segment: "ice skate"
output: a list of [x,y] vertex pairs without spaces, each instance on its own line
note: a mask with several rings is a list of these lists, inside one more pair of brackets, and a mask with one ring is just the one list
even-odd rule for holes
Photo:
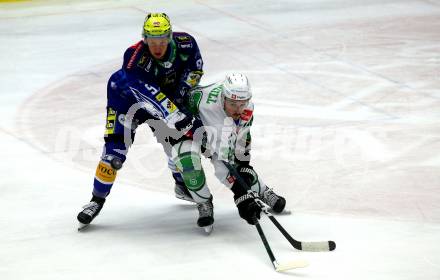
[[267,205],[270,207],[269,211],[278,214],[289,214],[292,212],[289,210],[285,209],[286,203],[286,202],[285,198],[276,194],[273,190],[274,189],[267,188],[263,193],[263,195],[260,195],[260,199]]
[[83,210],[78,214],[77,218],[79,222],[78,231],[85,229],[93,220],[100,212],[105,202],[105,198],[102,198],[94,196],[93,195],[92,199],[87,205],[83,206]]
[[175,190],[174,188],[176,198],[184,200],[191,202],[195,202],[188,190],[184,185],[176,183],[175,186]]
[[208,225],[210,226],[206,226],[202,228],[204,229],[206,234],[209,235],[210,235],[213,230],[213,225]]
[[291,215],[292,213],[292,211],[290,209],[284,208],[282,212],[279,213],[274,211],[272,208],[268,208],[268,212],[274,215],[281,216],[287,215]]
[[207,234],[211,233],[213,229],[214,218],[213,217],[213,211],[212,196],[205,202],[201,203],[197,203],[197,207],[199,212],[199,217],[197,221],[198,226],[203,228]]

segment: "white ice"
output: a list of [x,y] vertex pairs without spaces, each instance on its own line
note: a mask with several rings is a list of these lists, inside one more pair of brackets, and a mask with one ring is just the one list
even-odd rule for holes
[[[217,0],[180,1],[53,1],[0,1],[0,279],[314,279],[418,279],[431,280],[440,279],[440,5],[436,0],[221,1]],[[94,171],[101,151],[105,111],[106,80],[120,66],[125,49],[139,40],[143,19],[147,11],[165,11],[170,15],[175,31],[188,31],[198,40],[205,63],[204,83],[221,78],[226,70],[244,71],[252,81],[256,107],[253,134],[253,164],[267,184],[286,197],[294,214],[277,218],[295,238],[307,241],[336,240],[337,251],[324,253],[306,253],[294,250],[266,218],[261,223],[279,262],[301,259],[310,261],[309,267],[286,273],[275,272],[255,229],[239,218],[230,192],[218,183],[208,162],[204,162],[215,205],[215,229],[208,237],[196,225],[196,210],[192,204],[175,199],[165,157],[146,126],[141,126],[135,143],[101,214],[85,232],[77,232],[76,213],[90,200]]]

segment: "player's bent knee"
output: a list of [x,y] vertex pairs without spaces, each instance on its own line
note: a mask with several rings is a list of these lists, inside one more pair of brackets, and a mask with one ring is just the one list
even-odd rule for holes
[[203,170],[195,170],[191,171],[183,172],[182,175],[184,182],[188,189],[195,192],[201,190],[205,184],[206,180],[205,175]]
[[116,170],[120,170],[122,167],[125,160],[125,157],[119,157],[111,154],[107,154],[102,157],[102,159],[103,161],[109,164],[110,164],[111,167]]
[[195,143],[191,140],[187,139],[188,140],[181,141],[172,146],[172,157],[175,162],[177,158],[187,154],[189,153],[193,154],[197,154],[200,158],[201,151],[200,150],[200,146]]
[[188,152],[180,154],[175,161],[176,169],[182,174],[183,180],[188,189],[195,191],[202,189],[205,184],[206,180],[205,175],[203,169],[201,165],[201,159],[199,154]]

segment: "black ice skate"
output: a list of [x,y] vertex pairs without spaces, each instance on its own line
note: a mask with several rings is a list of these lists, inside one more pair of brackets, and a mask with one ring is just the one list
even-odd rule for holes
[[201,203],[197,203],[197,207],[199,212],[199,217],[197,221],[197,225],[200,227],[204,228],[205,232],[209,234],[212,232],[213,228],[214,219],[213,216],[213,204],[212,202],[213,198],[212,196],[205,202]]
[[78,214],[77,218],[79,222],[79,225],[78,230],[80,230],[88,226],[93,220],[100,212],[105,202],[105,198],[101,198],[96,196],[93,196],[91,200],[87,205],[83,206],[83,210]]
[[276,213],[280,213],[284,210],[286,205],[286,201],[284,197],[278,195],[272,190],[274,189],[267,188],[263,193],[263,195],[260,195],[260,199],[266,204]]
[[177,183],[176,182],[174,192],[175,190],[175,195],[177,198],[191,202],[195,202],[191,195],[186,186]]

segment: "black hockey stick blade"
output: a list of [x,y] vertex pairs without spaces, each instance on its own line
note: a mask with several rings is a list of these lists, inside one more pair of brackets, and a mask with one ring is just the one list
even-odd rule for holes
[[268,215],[269,218],[278,229],[294,248],[298,250],[313,252],[331,251],[335,250],[337,244],[333,241],[326,241],[308,242],[304,242],[296,240],[290,236],[290,235],[281,225],[276,219],[273,215]]

